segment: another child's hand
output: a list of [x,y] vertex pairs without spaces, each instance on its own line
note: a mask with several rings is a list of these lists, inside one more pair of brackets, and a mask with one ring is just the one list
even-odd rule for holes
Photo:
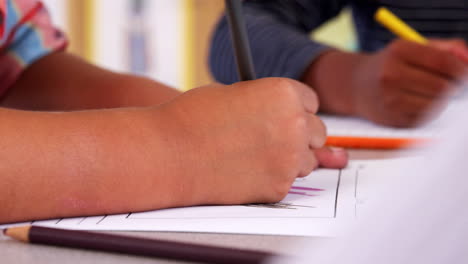
[[415,126],[440,107],[445,105],[449,96],[456,93],[457,84],[468,74],[466,55],[468,49],[464,44],[465,52],[465,61],[453,51],[461,51],[459,43],[438,41],[437,44],[432,44],[425,46],[402,40],[397,40],[385,49],[368,59],[357,73],[356,78],[360,88],[356,88],[356,110],[358,114],[378,123],[400,127]]
[[315,93],[308,87],[296,81],[278,78],[271,78],[254,81],[238,83],[230,86],[216,84],[191,90],[167,104],[154,109],[167,119],[160,128],[166,130],[168,177],[174,177],[181,183],[179,195],[187,197],[182,203],[186,205],[197,204],[232,204],[262,202],[277,202],[285,196],[296,177],[307,176],[322,160],[324,165],[335,167],[346,166],[347,158],[345,151],[333,152],[322,148],[326,138],[326,131],[323,123],[315,114],[318,108],[318,102]]
[[359,116],[380,124],[398,127],[409,127],[416,126],[439,108],[445,106],[449,97],[458,92],[458,86],[468,74],[468,47],[461,40],[433,40],[427,46],[403,40],[396,40],[383,50],[373,54],[348,53],[339,51],[330,51],[323,54],[309,69],[303,80],[317,90],[321,103],[321,110],[334,113]]

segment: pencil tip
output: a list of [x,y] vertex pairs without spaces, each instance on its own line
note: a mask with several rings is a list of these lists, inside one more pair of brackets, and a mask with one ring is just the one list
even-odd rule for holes
[[9,229],[6,228],[2,230],[4,235],[7,235],[7,230]]

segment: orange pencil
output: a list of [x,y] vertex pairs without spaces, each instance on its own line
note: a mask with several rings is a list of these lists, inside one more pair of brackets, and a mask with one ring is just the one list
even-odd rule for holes
[[431,139],[417,138],[379,138],[361,137],[339,136],[328,136],[326,143],[327,146],[333,146],[347,148],[354,148],[377,149],[400,149],[404,148],[424,145],[428,143]]

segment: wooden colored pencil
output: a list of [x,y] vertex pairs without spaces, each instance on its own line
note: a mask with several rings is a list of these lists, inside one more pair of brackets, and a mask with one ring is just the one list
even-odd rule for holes
[[226,13],[230,29],[233,48],[237,66],[239,77],[239,81],[247,81],[256,79],[256,75],[253,62],[249,41],[246,27],[244,19],[242,12],[242,1],[236,0],[225,0],[226,9]]
[[219,264],[256,264],[263,263],[275,255],[270,253],[250,250],[244,250],[193,244],[178,242],[159,240],[140,238],[93,232],[80,231],[50,228],[37,226],[23,226],[10,228],[3,230],[4,234],[14,239],[29,243],[33,243],[67,247],[102,251],[168,259],[197,262]]
[[399,149],[418,146],[422,146],[426,145],[432,141],[430,139],[404,138],[391,138],[369,137],[338,136],[327,136],[326,146],[333,146],[347,148],[372,149]]

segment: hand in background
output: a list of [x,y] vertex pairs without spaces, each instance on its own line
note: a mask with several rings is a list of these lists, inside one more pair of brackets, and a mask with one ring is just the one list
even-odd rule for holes
[[168,120],[164,124],[168,145],[167,156],[178,157],[168,164],[176,173],[171,177],[182,178],[190,178],[187,188],[191,190],[191,204],[229,204],[271,202],[276,202],[284,198],[296,177],[306,176],[321,163],[330,167],[344,167],[347,162],[346,151],[332,151],[322,148],[326,139],[326,131],[322,122],[315,114],[318,108],[318,102],[315,93],[304,84],[287,79],[272,78],[240,83],[229,86],[215,84],[191,90],[155,110]]
[[468,63],[468,47],[465,41],[461,39],[452,39],[448,40],[440,39],[431,39],[429,43],[431,47],[432,46],[436,48],[450,52],[457,57],[462,60],[466,63]]
[[354,54],[337,51],[331,51],[322,55],[309,69],[308,73],[305,77],[305,81],[316,89],[321,101],[322,111],[359,116],[380,124],[398,127],[409,127],[416,126],[437,109],[445,105],[449,97],[457,93],[458,85],[468,72],[468,49],[463,41],[455,40],[435,40],[426,46],[402,40],[396,40],[386,48],[374,54]]

